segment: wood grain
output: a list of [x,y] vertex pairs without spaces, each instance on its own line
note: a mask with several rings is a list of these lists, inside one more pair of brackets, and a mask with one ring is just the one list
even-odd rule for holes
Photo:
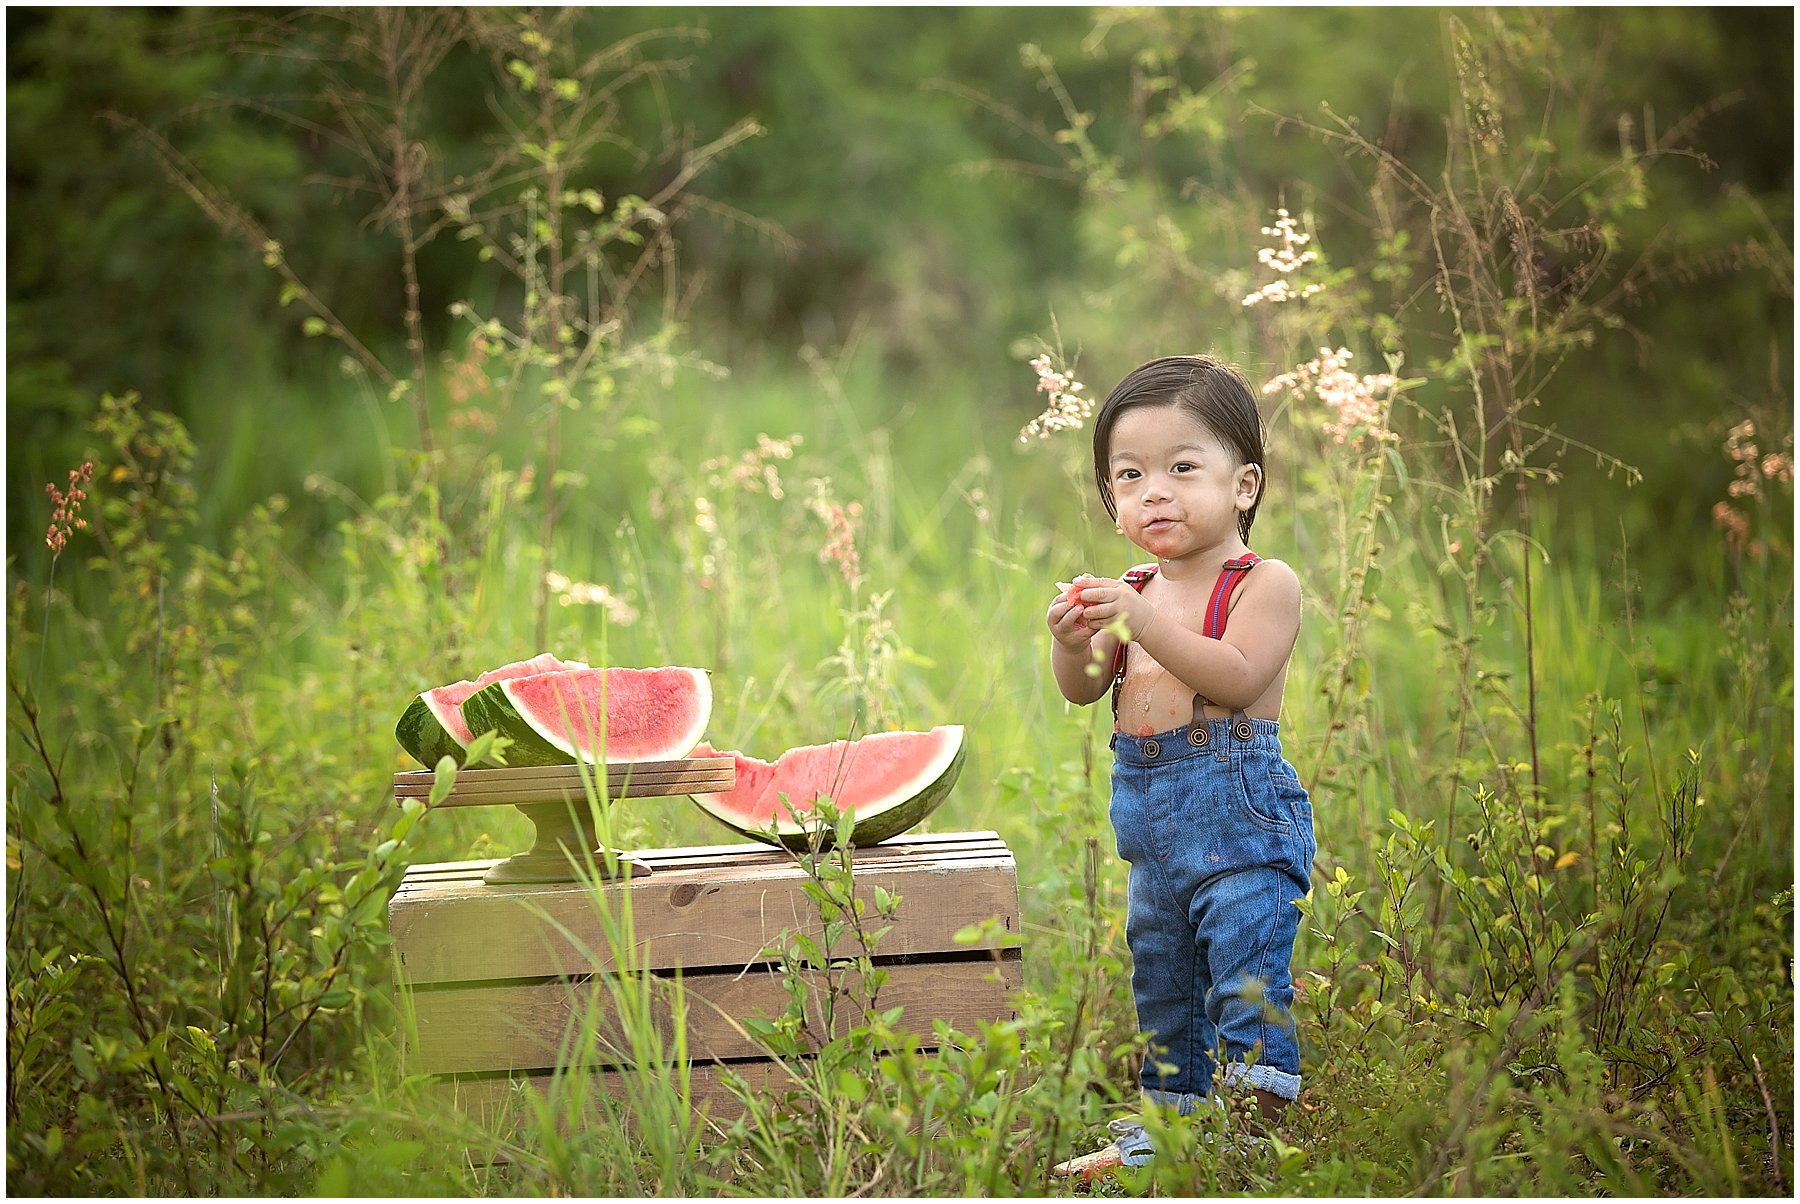
[[[445,1078],[433,1087],[439,1097],[471,1118],[484,1130],[507,1138],[529,1123],[531,1101],[523,1095],[527,1092],[554,1099],[557,1090],[583,1092],[581,1115],[585,1123],[617,1122],[617,1112],[609,1113],[605,1102],[632,1105],[634,1070],[595,1069],[582,1071],[522,1073],[510,1076],[475,1078]],[[726,1084],[729,1076],[735,1076],[757,1096],[770,1096],[792,1084],[792,1073],[779,1062],[763,1059],[727,1063],[695,1062],[687,1068],[690,1105],[695,1112],[726,1124],[744,1114],[744,1107]],[[798,1073],[805,1073],[806,1059],[793,1062]]]
[[[824,937],[816,903],[805,894],[807,877],[790,854],[756,844],[635,852],[654,872],[645,878],[590,887],[579,882],[493,887],[480,880],[492,860],[413,866],[390,903],[389,918],[403,980],[411,985],[584,974],[617,968],[738,968],[764,960],[764,951],[784,930]],[[883,956],[952,953],[995,947],[1019,933],[1016,869],[1011,853],[993,833],[968,833],[925,840],[915,839],[854,851],[852,863],[868,926],[889,928],[877,946]],[[894,920],[881,922],[875,910],[876,886],[902,899]],[[994,930],[972,945],[956,942],[957,932],[996,919]]]
[[[735,783],[735,760],[713,757],[607,765],[603,775],[594,767],[567,765],[458,770],[451,791],[437,806],[484,805],[522,801],[551,801],[584,798],[590,786],[610,798],[649,797],[716,792],[730,789]],[[393,787],[395,800],[428,798],[436,777],[432,770],[396,772]]]
[[[728,1118],[740,1110],[712,1062],[727,1061],[754,1083],[781,1073],[744,1021],[782,1017],[794,1001],[773,949],[799,933],[823,944],[825,930],[798,855],[759,843],[652,849],[635,854],[654,869],[648,878],[600,884],[564,883],[489,885],[481,880],[496,861],[472,860],[411,866],[390,903],[389,915],[407,1020],[404,1039],[411,1071],[455,1078],[442,1086],[462,1108],[486,1117],[521,1102],[508,1075],[539,1091],[558,1067],[589,1075],[601,1091],[623,1092],[628,1079],[604,1068],[635,1061],[629,1032],[652,1038],[659,1048],[687,1050],[696,1108]],[[1016,868],[1011,852],[994,832],[914,834],[850,854],[867,931],[882,930],[870,947],[885,978],[874,1007],[901,1009],[898,1027],[934,1047],[937,1021],[964,1033],[1015,1015],[1012,1002],[1022,984]],[[805,1047],[863,1021],[856,955],[866,950],[852,931],[825,953],[832,966],[804,973]],[[876,887],[899,899],[895,915],[881,918],[875,907]],[[957,941],[964,930],[979,930],[978,940]]]
[[[648,1015],[665,1048],[674,1047],[677,1012],[685,1010],[686,1048],[694,1061],[755,1057],[767,1053],[742,1022],[750,1016],[773,1020],[786,1012],[792,997],[774,967],[761,966],[736,974],[602,976],[579,982],[550,981],[418,991],[410,995],[417,1036],[408,1042],[409,1069],[427,1073],[540,1070],[578,1062],[607,1064],[630,1059],[631,1049],[620,1014]],[[1013,1018],[1010,998],[1022,984],[1020,960],[1011,955],[1002,960],[972,960],[888,965],[875,1007],[904,1009],[896,1028],[930,1039],[934,1022],[942,1019],[958,1031],[974,1032],[982,1022]],[[808,1043],[840,1034],[867,1019],[854,1001],[860,996],[860,972],[849,967],[805,973]],[[828,997],[836,1004],[833,1015],[826,1015]],[[577,1047],[592,1039],[592,1054]]]

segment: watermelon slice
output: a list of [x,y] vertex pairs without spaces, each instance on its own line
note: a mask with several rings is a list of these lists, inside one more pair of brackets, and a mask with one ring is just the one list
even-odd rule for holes
[[729,792],[694,795],[694,801],[708,814],[742,835],[795,849],[808,847],[815,822],[807,823],[821,795],[830,797],[838,808],[855,815],[850,844],[859,848],[908,832],[941,804],[961,772],[966,750],[962,725],[947,725],[924,732],[902,731],[875,733],[861,739],[788,749],[772,764],[734,752],[717,752],[702,744],[695,755],[733,756],[736,761],[736,786]]
[[514,742],[505,753],[510,766],[586,763],[592,765],[685,758],[701,740],[710,717],[713,696],[707,671],[689,667],[629,668],[585,668],[498,680],[473,692],[462,705],[462,717],[474,735],[493,729]]
[[588,668],[583,662],[562,660],[548,653],[542,653],[525,661],[514,662],[481,674],[473,681],[463,680],[428,690],[415,697],[402,714],[395,728],[396,739],[406,751],[427,768],[434,768],[443,755],[450,755],[460,766],[472,735],[461,714],[461,704],[480,689],[498,680],[524,677],[553,671]]

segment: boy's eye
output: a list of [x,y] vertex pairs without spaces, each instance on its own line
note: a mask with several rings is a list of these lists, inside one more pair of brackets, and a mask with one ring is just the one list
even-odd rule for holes
[[1185,462],[1181,462],[1172,466],[1172,472],[1181,473],[1193,471],[1194,467],[1191,463]]

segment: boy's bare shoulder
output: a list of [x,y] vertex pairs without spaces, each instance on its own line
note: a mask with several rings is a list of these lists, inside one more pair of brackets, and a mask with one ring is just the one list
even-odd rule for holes
[[1251,574],[1252,579],[1259,574],[1278,576],[1298,583],[1298,577],[1294,569],[1285,561],[1274,558],[1259,558],[1255,567],[1256,571]]
[[1259,593],[1278,596],[1298,598],[1301,592],[1299,578],[1293,568],[1284,561],[1271,558],[1261,558],[1246,580],[1246,586],[1254,585]]

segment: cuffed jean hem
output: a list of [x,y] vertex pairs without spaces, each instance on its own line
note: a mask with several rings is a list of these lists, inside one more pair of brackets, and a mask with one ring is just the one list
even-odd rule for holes
[[1209,1095],[1168,1091],[1155,1088],[1143,1088],[1141,1093],[1145,1103],[1170,1109],[1180,1116],[1191,1116],[1197,1113],[1202,1104],[1210,1106],[1219,1106],[1219,1101]]
[[1298,1099],[1302,1080],[1299,1075],[1288,1073],[1266,1064],[1246,1065],[1238,1063],[1225,1065],[1219,1073],[1225,1082],[1234,1086],[1246,1083],[1254,1088],[1267,1091],[1284,1100],[1291,1101]]
[[[1247,1086],[1267,1091],[1284,1100],[1293,1101],[1299,1097],[1302,1076],[1285,1072],[1265,1064],[1247,1065],[1237,1063],[1227,1065],[1218,1072],[1220,1083],[1225,1086]],[[1140,1092],[1145,1103],[1170,1109],[1180,1116],[1193,1116],[1203,1103],[1222,1107],[1222,1101],[1212,1094],[1184,1093],[1144,1087]]]

